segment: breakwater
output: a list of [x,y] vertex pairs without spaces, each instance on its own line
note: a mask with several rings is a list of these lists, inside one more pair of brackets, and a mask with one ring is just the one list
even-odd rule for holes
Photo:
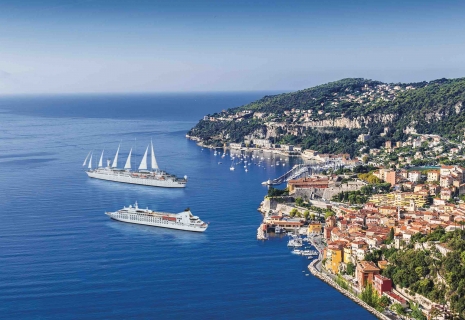
[[370,306],[363,301],[351,292],[342,288],[331,278],[323,273],[318,271],[315,266],[320,260],[316,259],[309,264],[308,269],[313,275],[321,280],[326,283],[330,285],[347,297],[366,309],[380,319],[387,320],[391,320],[391,319],[374,308]]

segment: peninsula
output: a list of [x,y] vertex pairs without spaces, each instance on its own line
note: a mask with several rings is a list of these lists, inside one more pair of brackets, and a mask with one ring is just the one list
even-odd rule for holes
[[358,302],[381,318],[397,318],[432,319],[465,318],[465,135],[465,114],[462,109],[465,98],[465,79],[441,79],[427,82],[390,84],[354,77],[295,92],[266,97],[246,105],[206,116],[186,135],[204,146],[216,148],[261,149],[323,161],[325,169],[318,172],[302,171],[301,177],[292,177],[284,190],[270,188],[259,209],[265,216],[259,231],[261,239],[268,239],[263,234],[276,230],[303,231],[321,255],[308,266],[313,274]]

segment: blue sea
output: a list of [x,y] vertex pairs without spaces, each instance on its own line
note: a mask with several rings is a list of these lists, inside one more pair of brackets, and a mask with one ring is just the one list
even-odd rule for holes
[[[375,319],[371,314],[324,283],[308,274],[306,258],[292,255],[286,245],[287,237],[276,237],[266,242],[256,241],[256,230],[262,219],[257,207],[268,190],[260,182],[281,175],[299,160],[291,159],[283,166],[272,166],[268,158],[266,168],[250,165],[247,173],[241,165],[231,172],[229,156],[222,159],[185,138],[186,132],[204,115],[253,101],[268,93],[243,93],[126,95],[88,95],[0,97],[0,314],[2,319],[311,319]],[[121,141],[119,166],[123,165],[130,147],[135,147],[137,162],[152,138],[159,164],[164,169],[179,176],[187,175],[189,180],[186,189],[165,189],[123,184],[89,179],[81,165],[89,151],[94,150],[94,165],[104,147],[104,159],[112,158]],[[127,224],[110,220],[103,211],[117,210],[136,201],[142,207],[178,213],[188,207],[203,220],[210,223],[208,230],[202,234]]]

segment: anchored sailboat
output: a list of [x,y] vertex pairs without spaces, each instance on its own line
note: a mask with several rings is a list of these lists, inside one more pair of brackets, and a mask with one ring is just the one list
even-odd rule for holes
[[[133,148],[130,149],[125,165],[123,169],[118,169],[118,159],[121,143],[119,145],[112,163],[110,164],[110,160],[107,161],[107,166],[103,168],[103,161],[104,151],[102,151],[99,161],[98,167],[96,169],[92,169],[92,160],[93,152],[89,152],[84,162],[84,167],[89,157],[88,169],[86,172],[89,177],[99,179],[118,182],[151,186],[174,188],[182,188],[186,186],[187,180],[187,175],[183,178],[179,178],[159,169],[158,164],[156,160],[152,140],[146,149],[137,171],[131,171],[131,159]],[[148,171],[147,158],[150,146],[151,154],[151,170]]]

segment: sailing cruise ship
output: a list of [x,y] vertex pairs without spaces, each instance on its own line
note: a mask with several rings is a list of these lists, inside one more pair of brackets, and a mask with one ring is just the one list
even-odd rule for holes
[[[102,151],[98,165],[98,167],[94,169],[92,167],[92,151],[88,154],[82,166],[88,165],[87,175],[92,178],[98,179],[126,183],[158,187],[175,188],[185,188],[187,181],[187,175],[183,178],[179,178],[159,169],[155,156],[152,141],[145,151],[145,152],[137,171],[131,171],[131,162],[132,148],[131,148],[127,159],[123,169],[118,168],[118,158],[120,147],[119,145],[110,167],[110,160],[107,160],[107,166],[103,168],[103,160],[104,150]],[[147,163],[147,159],[149,148],[151,146],[151,170],[148,170]]]
[[181,230],[197,232],[203,232],[208,228],[208,224],[204,222],[198,217],[193,215],[189,209],[177,214],[158,212],[153,211],[147,208],[143,209],[139,208],[137,202],[136,202],[134,206],[125,207],[115,212],[105,212],[106,215],[115,220],[129,223],[160,227]]

